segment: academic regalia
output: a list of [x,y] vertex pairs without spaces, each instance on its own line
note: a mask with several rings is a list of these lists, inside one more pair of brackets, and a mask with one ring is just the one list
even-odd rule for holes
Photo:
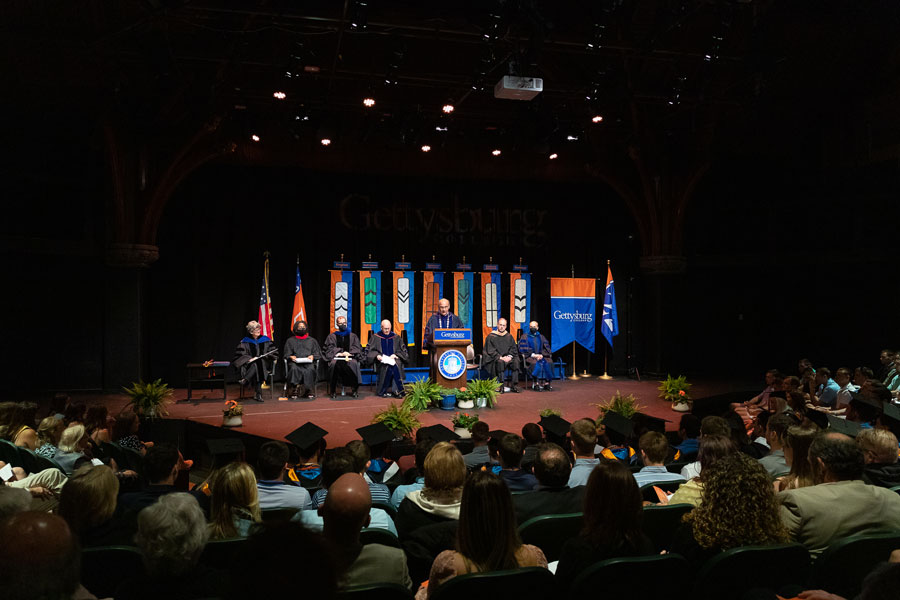
[[[367,349],[367,358],[374,365],[377,375],[376,391],[380,394],[390,390],[392,385],[396,387],[396,391],[399,395],[403,391],[404,371],[404,366],[408,361],[408,352],[400,336],[392,332],[386,336],[380,331],[371,336]],[[396,365],[387,365],[377,360],[379,354],[389,356],[393,354],[397,356]]]
[[460,318],[452,313],[448,313],[445,317],[435,313],[428,320],[424,332],[424,336],[423,347],[427,349],[434,349],[433,338],[435,329],[457,328],[463,328],[464,326]]
[[[232,362],[235,367],[240,369],[240,378],[246,380],[249,385],[256,387],[266,381],[272,365],[278,358],[277,349],[272,340],[266,336],[260,336],[255,339],[249,336],[243,338],[236,348],[234,358]],[[273,350],[275,351],[265,358],[250,363],[250,359],[266,354]]]
[[[336,331],[329,334],[324,343],[324,357],[328,364],[328,370],[329,392],[334,394],[337,382],[347,386],[352,387],[355,393],[361,379],[360,368],[360,361],[363,356],[361,344],[358,336],[349,330],[344,332]],[[351,357],[350,361],[338,360],[334,357],[341,352],[349,352]]]
[[[532,376],[539,379],[543,379],[548,381],[552,379],[553,365],[550,344],[546,337],[539,332],[533,335],[527,331],[521,338],[519,342],[519,352],[525,355],[525,367],[531,371]],[[533,354],[540,354],[544,357],[544,361],[539,361],[531,356]]]
[[321,350],[317,341],[308,334],[304,336],[292,336],[285,342],[284,355],[287,359],[287,371],[286,378],[288,384],[295,385],[301,384],[310,390],[314,390],[317,376],[315,362],[299,364],[290,360],[290,355],[299,358],[304,358],[312,355],[314,360],[322,358]]
[[[507,332],[503,335],[493,330],[485,339],[483,354],[482,367],[490,377],[495,377],[502,382],[507,368],[512,370],[514,381],[518,378],[519,364],[519,351],[511,334]],[[502,362],[500,358],[509,354],[513,359],[508,363]]]

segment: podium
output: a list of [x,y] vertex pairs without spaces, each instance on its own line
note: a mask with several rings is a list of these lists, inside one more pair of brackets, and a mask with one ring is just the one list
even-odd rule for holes
[[465,387],[467,379],[467,362],[466,351],[472,340],[472,333],[470,329],[451,329],[434,329],[433,340],[435,357],[433,358],[435,381],[443,387],[457,389]]

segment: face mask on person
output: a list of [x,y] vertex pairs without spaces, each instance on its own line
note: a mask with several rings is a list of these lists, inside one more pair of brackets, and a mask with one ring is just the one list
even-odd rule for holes
[[530,327],[529,330],[530,334],[533,335],[537,333],[538,331],[538,329],[533,327]]
[[307,329],[305,328],[298,328],[297,331],[297,335],[299,336],[303,336],[307,334]]
[[346,331],[347,327],[346,323],[342,323],[338,324],[338,330],[342,332],[345,331]]

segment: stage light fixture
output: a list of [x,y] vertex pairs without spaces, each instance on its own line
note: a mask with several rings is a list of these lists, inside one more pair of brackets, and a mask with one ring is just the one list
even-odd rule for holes
[[376,102],[374,98],[370,97],[367,97],[363,99],[363,105],[368,108],[370,108],[374,106]]
[[566,137],[566,140],[569,141],[577,141],[579,140],[579,136],[577,135],[568,134]]
[[549,155],[549,159],[551,160],[555,160],[558,158],[558,154],[556,153],[552,153]]
[[323,146],[327,146],[331,145],[332,141],[330,138],[325,137],[320,140],[321,145]]
[[496,157],[501,155],[502,153],[503,152],[499,149],[496,149],[492,150],[491,154]]
[[427,153],[431,151],[431,146],[426,144],[421,146],[421,150],[423,153]]
[[276,99],[282,100],[286,98],[286,93],[282,91],[275,91],[272,96]]
[[260,141],[260,137],[258,135],[254,134],[251,135],[251,140],[254,142],[258,142]]
[[443,113],[448,114],[449,114],[453,113],[455,109],[454,105],[450,103],[446,103],[442,108]]
[[603,121],[603,116],[599,115],[595,115],[591,119],[593,123],[599,123]]

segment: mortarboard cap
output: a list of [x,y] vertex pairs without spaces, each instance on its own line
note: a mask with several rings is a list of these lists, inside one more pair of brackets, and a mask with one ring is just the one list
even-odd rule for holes
[[219,466],[226,464],[242,456],[245,450],[243,442],[238,438],[220,438],[216,439],[207,439],[206,442],[208,450],[212,456],[214,465]]
[[379,422],[355,429],[362,439],[370,448],[377,445],[389,442],[395,437],[394,434],[384,423]]
[[860,432],[862,428],[858,423],[834,416],[835,415],[827,414],[827,419],[831,430],[835,432],[854,437]]
[[637,412],[630,418],[634,425],[639,430],[644,428],[648,431],[655,431],[665,434],[666,423],[670,422],[669,420],[638,412]]
[[783,390],[775,390],[769,394],[770,399],[771,398],[780,398],[785,399],[787,398],[787,394],[788,393]]
[[857,403],[865,405],[867,410],[870,407],[880,413],[882,410],[882,402],[877,399],[864,396],[854,392],[850,392],[851,398],[850,403]]
[[826,429],[828,426],[828,416],[824,412],[813,409],[807,409],[805,412],[806,417],[813,423],[821,429]]
[[490,440],[498,444],[503,437],[509,433],[503,430],[495,430],[489,432]]
[[427,438],[432,440],[435,442],[447,442],[459,440],[460,436],[446,426],[439,424],[434,425],[422,428],[417,431],[417,435],[423,438]]
[[627,438],[632,437],[634,430],[634,423],[629,419],[616,412],[611,411],[607,411],[601,422],[607,429]]
[[543,429],[551,434],[560,438],[565,438],[570,431],[571,423],[556,415],[549,415],[547,416],[542,416],[539,422],[539,424]]
[[897,405],[891,402],[883,402],[882,406],[883,410],[883,416],[893,420],[900,424],[900,406]]
[[308,422],[288,434],[284,437],[300,449],[305,450],[309,449],[321,440],[328,432],[320,427],[310,422]]

